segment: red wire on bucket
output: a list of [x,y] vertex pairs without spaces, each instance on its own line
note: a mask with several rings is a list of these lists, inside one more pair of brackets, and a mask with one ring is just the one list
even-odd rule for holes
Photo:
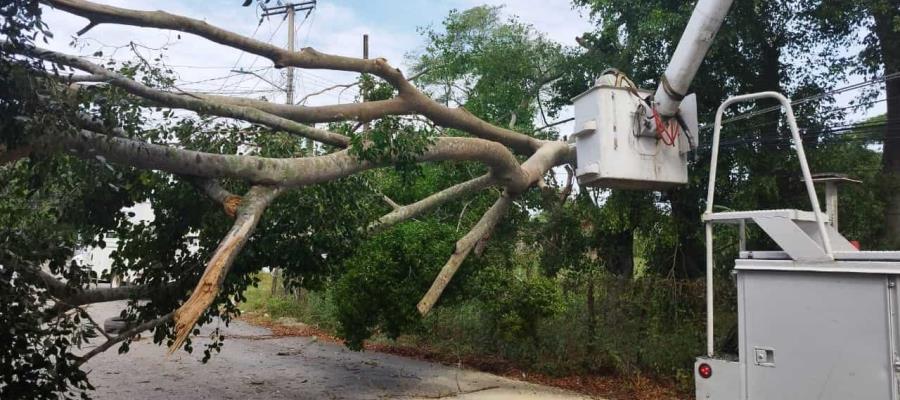
[[679,126],[677,122],[671,126],[671,131],[669,124],[665,123],[657,110],[654,108],[652,109],[658,137],[663,141],[663,143],[670,146],[674,146],[679,132]]

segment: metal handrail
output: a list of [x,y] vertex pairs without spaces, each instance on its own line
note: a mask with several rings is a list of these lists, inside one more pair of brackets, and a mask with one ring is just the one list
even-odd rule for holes
[[[715,182],[723,112],[732,104],[764,98],[773,98],[779,101],[785,109],[788,123],[800,164],[805,186],[813,209],[825,252],[832,261],[834,257],[830,240],[825,227],[824,216],[821,211],[796,121],[789,99],[777,92],[768,91],[731,97],[721,104],[716,113],[713,137],[705,215],[712,214],[714,203]],[[707,307],[707,354],[710,358],[714,355],[713,310],[713,236],[712,221],[707,220],[705,225],[706,241],[706,285]]]

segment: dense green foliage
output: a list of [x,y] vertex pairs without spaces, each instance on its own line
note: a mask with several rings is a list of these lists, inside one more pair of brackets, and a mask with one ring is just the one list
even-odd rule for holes
[[[551,73],[559,68],[563,59],[560,46],[549,41],[531,27],[512,19],[503,19],[499,8],[478,7],[461,12],[451,12],[441,30],[425,29],[426,47],[422,54],[414,56],[415,70],[422,72],[416,82],[442,102],[458,105],[485,120],[501,126],[510,126],[524,133],[532,133],[539,107],[535,99]],[[417,221],[409,222],[368,240],[343,266],[341,276],[335,280],[335,300],[340,313],[338,332],[355,348],[377,331],[393,336],[422,329],[422,320],[413,306],[426,290],[453,249],[453,244],[490,206],[496,193],[490,191],[456,204],[448,204]],[[515,227],[529,219],[528,207],[541,207],[541,197],[529,194],[511,211],[492,235],[483,255],[466,260],[440,304],[454,304],[466,298],[482,298],[497,324],[490,329],[514,335],[533,332],[536,321],[554,310],[556,289],[539,270],[521,271],[509,260],[514,256],[518,237]],[[422,167],[412,174],[402,172],[396,176],[379,175],[374,182],[379,190],[398,202],[410,203],[453,184],[479,176],[486,172],[483,166],[469,163]],[[404,134],[396,119],[387,118],[394,140],[401,140]],[[381,135],[377,123],[369,135]],[[377,84],[369,93],[379,93]],[[451,130],[443,134],[456,135],[461,134]]]
[[[845,74],[846,60],[839,50],[846,42],[822,36],[807,25],[803,8],[795,2],[774,0],[735,2],[692,86],[698,97],[701,122],[710,122],[719,104],[729,95],[772,90],[781,92],[793,98],[804,98],[833,89]],[[660,76],[694,4],[658,1],[583,0],[576,2],[590,11],[599,24],[596,31],[586,34],[583,42],[591,48],[556,85],[561,93],[573,95],[585,89],[590,76],[607,67],[615,67],[627,72],[639,85],[650,86]],[[724,125],[716,204],[731,209],[808,208],[786,125],[779,112],[770,112]],[[688,186],[665,192],[659,198],[640,201],[610,202],[602,207],[611,207],[609,215],[643,214],[638,235],[651,240],[631,246],[620,247],[620,251],[641,250],[636,256],[646,259],[648,267],[659,273],[693,278],[703,273],[702,232],[698,223],[703,208],[710,151],[708,139],[711,129],[701,130],[701,146],[690,166],[691,180]],[[854,204],[852,195],[877,199],[882,182],[867,163],[879,155],[866,146],[867,141],[852,138],[840,124],[848,124],[841,109],[833,107],[831,97],[823,96],[798,104],[794,110],[804,134],[804,143],[815,172],[841,172],[864,178],[866,183],[845,197],[847,204]],[[869,248],[878,248],[881,223],[855,227],[849,236],[860,239]],[[833,144],[855,148],[852,153],[829,150]],[[733,107],[729,115],[747,112],[747,107]],[[754,236],[750,246],[758,247],[767,244]],[[768,108],[773,102],[760,101],[756,109]],[[631,227],[625,219],[620,229],[627,232]],[[614,242],[619,240],[613,232],[605,240]],[[565,104],[566,96],[559,96],[557,105]],[[884,206],[876,202],[866,204],[872,207]],[[625,195],[613,191],[611,198]]]
[[[522,201],[532,211],[500,240],[493,236],[486,252],[463,266],[472,272],[454,281],[454,294],[442,300],[442,309],[422,324],[410,323],[407,330],[429,341],[458,347],[467,342],[471,351],[504,356],[555,373],[601,370],[646,371],[688,380],[692,357],[702,351],[702,292],[692,279],[703,274],[701,215],[703,211],[710,149],[704,141],[691,164],[691,185],[662,193],[579,189],[570,201],[561,201],[551,190]],[[530,31],[515,20],[502,20],[497,9],[481,8],[449,14],[442,31],[427,29],[425,54],[416,59],[433,94],[500,125],[515,113],[514,127],[526,132],[543,114],[554,115],[575,95],[586,89],[602,70],[612,66],[623,70],[641,85],[651,87],[662,72],[691,11],[692,3],[603,1],[577,1],[596,18],[598,30],[586,34],[582,43],[591,49],[580,52],[551,45],[546,53],[532,47],[545,45],[539,34],[526,47],[515,33]],[[833,89],[846,72],[847,60],[834,52],[845,44],[809,31],[802,7],[787,1],[737,2],[692,87],[700,99],[701,121],[710,121],[717,106],[729,95],[774,89],[800,99]],[[869,124],[857,129],[834,129],[849,123],[827,94],[795,107],[814,172],[845,172],[864,183],[842,189],[842,231],[868,248],[879,248],[885,188],[879,169],[881,155],[871,144],[878,140]],[[809,208],[784,120],[777,111],[727,124],[723,137],[717,205],[729,209]],[[722,302],[717,333],[724,338],[732,333],[734,314],[729,279],[719,279]],[[736,233],[725,228],[721,230],[718,273],[726,276],[735,253]],[[542,76],[558,78],[536,99],[523,101],[530,83]],[[456,226],[452,213],[434,216],[431,230],[440,231],[440,223]],[[750,231],[751,249],[772,246],[759,231]],[[505,56],[520,49],[539,55],[526,61]],[[409,198],[395,186],[387,193],[396,198]],[[371,320],[364,333],[370,335],[378,324]],[[376,279],[383,271],[369,270],[369,279]],[[747,108],[736,107],[729,115],[747,112]],[[559,189],[565,182],[547,181]],[[569,364],[547,360],[580,360]],[[394,288],[380,291],[390,297]],[[772,105],[762,101],[757,110]],[[374,259],[369,248],[363,256]],[[708,141],[709,129],[700,133]]]
[[[399,160],[398,166],[287,192],[274,202],[228,275],[222,292],[200,321],[231,320],[248,292],[257,303],[260,271],[278,267],[291,290],[312,290],[304,309],[284,295],[263,306],[274,315],[301,315],[337,332],[354,349],[373,336],[397,337],[411,332],[421,341],[462,353],[498,355],[548,373],[641,371],[688,380],[691,361],[702,349],[702,289],[695,279],[703,273],[700,223],[710,150],[704,141],[692,164],[690,185],[658,194],[578,188],[567,194],[564,172],[547,174],[546,186],[519,196],[502,222],[464,263],[431,316],[422,319],[414,307],[460,239],[497,197],[497,189],[487,189],[370,237],[363,229],[389,210],[381,195],[404,205],[487,172],[483,165],[469,162],[417,165],[411,161],[439,135],[464,135],[402,115],[373,120],[366,131],[348,122],[329,127],[351,136],[351,153],[364,160]],[[42,266],[65,279],[70,289],[84,288],[93,277],[89,267],[71,260],[76,248],[105,245],[104,237],[118,237],[111,274],[125,276],[157,293],[147,302],[130,301],[122,316],[140,322],[167,314],[185,299],[230,223],[219,205],[199,194],[187,177],[113,166],[101,157],[88,161],[61,154],[31,157],[0,166],[0,322],[0,342],[11,344],[0,349],[0,397],[53,398],[56,392],[74,396],[89,387],[84,374],[72,365],[94,332],[79,309],[51,316],[45,312],[55,300],[33,270]],[[555,138],[561,133],[539,128],[562,114],[562,108],[608,67],[620,68],[642,86],[651,87],[661,74],[694,4],[666,1],[579,0],[574,3],[592,15],[597,28],[583,37],[584,50],[558,44],[494,6],[451,12],[440,27],[422,28],[425,47],[409,57],[419,75],[415,83],[445,104],[462,107],[488,122],[540,138]],[[820,94],[836,86],[850,63],[834,50],[848,43],[833,34],[844,27],[810,23],[813,16],[841,19],[847,9],[829,8],[825,2],[737,1],[693,85],[700,101],[701,121],[710,121],[715,108],[729,95],[766,90],[782,91],[796,98]],[[329,147],[311,147],[291,135],[229,120],[146,107],[113,86],[97,85],[71,96],[23,72],[24,64],[4,56],[0,66],[0,145],[14,149],[26,136],[69,129],[78,112],[90,112],[105,128],[121,127],[125,136],[216,153],[289,157],[332,152]],[[879,247],[886,194],[872,127],[838,130],[832,128],[848,121],[825,95],[796,107],[814,172],[846,172],[864,183],[842,189],[842,232],[869,248]],[[784,124],[778,112],[726,124],[716,204],[733,209],[808,207]],[[42,28],[35,1],[17,1],[0,6],[5,19],[1,34],[29,43]],[[173,71],[155,66],[165,54],[110,63],[106,66],[154,87],[171,88]],[[734,322],[729,280],[720,278],[721,317],[717,331],[724,336]],[[367,100],[385,99],[397,94],[388,84],[365,74],[358,83]],[[136,221],[122,208],[149,201],[154,211],[153,221]],[[154,342],[171,343],[174,328],[168,323],[154,329]],[[222,184],[233,193],[245,193],[246,185],[226,180]],[[718,249],[720,260],[734,259],[734,245]],[[751,231],[750,247],[768,245],[760,233]],[[221,348],[217,332],[204,357]],[[716,272],[726,276],[730,266],[725,261]],[[736,235],[722,229],[723,244]]]
[[[84,372],[75,366],[76,360],[69,350],[95,336],[91,326],[77,313],[58,318],[51,324],[44,323],[44,311],[53,301],[36,275],[19,272],[14,266],[44,261],[50,270],[66,277],[75,285],[80,283],[81,272],[79,268],[66,262],[78,231],[89,228],[66,223],[72,216],[72,206],[81,205],[81,201],[99,195],[95,187],[80,187],[71,174],[55,175],[73,167],[64,161],[36,160],[34,168],[0,168],[0,279],[0,350],[0,398],[58,399],[76,397],[79,391],[91,388]],[[37,1],[5,1],[0,4],[0,13],[3,17],[0,33],[8,41],[0,49],[0,149],[19,145],[25,136],[36,132],[28,119],[20,118],[26,114],[52,128],[56,123],[46,117],[47,107],[38,104],[36,97],[40,84],[23,72],[23,66],[10,60],[5,46],[26,46],[47,34]],[[62,191],[69,191],[72,195],[63,199],[57,195]],[[43,66],[29,65],[35,69]]]
[[378,327],[388,336],[395,337],[411,328],[419,319],[417,311],[409,304],[414,304],[429,285],[452,246],[452,231],[446,226],[421,222],[411,222],[369,240],[357,249],[355,256],[345,261],[343,274],[335,283],[335,293],[340,324],[338,332],[352,349],[360,349],[363,341],[372,335],[373,328]]

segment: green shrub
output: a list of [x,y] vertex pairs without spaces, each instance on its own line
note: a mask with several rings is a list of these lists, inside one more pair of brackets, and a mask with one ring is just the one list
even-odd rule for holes
[[334,298],[338,319],[337,332],[351,349],[361,349],[363,341],[379,331],[394,339],[402,333],[417,330],[422,319],[414,306],[428,288],[453,248],[453,232],[444,224],[413,221],[397,226],[389,232],[378,235],[365,242],[344,264],[344,273],[334,284]]

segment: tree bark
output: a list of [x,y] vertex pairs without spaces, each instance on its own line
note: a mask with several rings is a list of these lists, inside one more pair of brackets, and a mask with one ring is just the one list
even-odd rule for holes
[[493,178],[488,174],[450,187],[409,205],[400,206],[389,213],[383,216],[369,227],[370,232],[378,232],[388,228],[400,222],[413,218],[430,211],[439,206],[446,203],[457,199],[469,194],[477,192],[486,188],[493,184]]
[[417,308],[422,315],[426,315],[431,310],[462,263],[479,242],[485,238],[494,228],[512,204],[512,199],[508,193],[503,193],[500,197],[467,234],[456,243],[451,256],[434,281],[431,287],[418,304]]
[[607,270],[614,275],[627,278],[631,278],[634,273],[634,233],[632,229],[627,231],[614,233],[605,236],[604,254],[603,256]]
[[[884,240],[886,244],[892,246],[900,244],[900,79],[893,79],[885,82],[886,110],[886,126],[884,130],[883,159],[883,170],[889,183],[889,195],[885,210],[885,227]],[[897,22],[900,18],[900,1],[892,0],[870,2],[870,12],[874,20],[874,32],[878,40],[882,58],[884,75],[900,72],[900,27]]]
[[[345,150],[320,156],[297,158],[276,158],[215,154],[181,149],[124,138],[113,137],[84,130],[74,135],[46,135],[41,143],[34,145],[36,151],[53,151],[63,148],[82,158],[95,159],[146,169],[155,169],[181,175],[209,178],[232,178],[244,180],[256,184],[296,187],[331,181],[370,169],[390,165],[390,160],[377,163],[358,159]],[[485,163],[492,171],[492,177],[502,184],[517,192],[527,189],[534,182],[533,175],[543,167],[549,168],[558,163],[564,152],[556,153],[564,144],[554,142],[520,166],[517,159],[501,144],[481,139],[460,137],[442,137],[417,157],[419,162],[458,161],[479,161]]]
[[249,239],[267,206],[281,192],[279,188],[255,186],[245,196],[245,201],[239,210],[233,227],[222,240],[208,263],[206,268],[189,299],[175,311],[174,317],[176,336],[174,342],[169,348],[170,353],[179,348],[188,337],[196,322],[216,298],[229,270],[235,259]]

